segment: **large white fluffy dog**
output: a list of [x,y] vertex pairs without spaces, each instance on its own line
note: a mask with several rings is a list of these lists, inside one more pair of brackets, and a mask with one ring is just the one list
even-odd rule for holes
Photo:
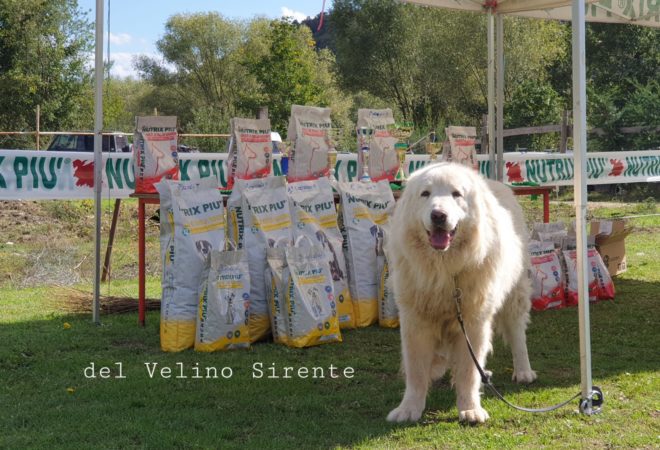
[[483,367],[490,349],[493,325],[501,333],[513,352],[513,379],[519,382],[530,382],[537,378],[529,363],[525,332],[529,317],[531,283],[528,278],[527,235],[521,209],[510,189],[503,184],[487,180],[468,167],[451,163],[440,163],[423,168],[411,176],[395,210],[386,247],[395,295],[400,311],[402,354],[406,385],[405,393],[400,405],[389,413],[387,420],[397,422],[418,420],[423,412],[430,382],[441,378],[449,368],[457,394],[458,420],[473,423],[485,422],[489,416],[480,403],[480,376],[471,358],[457,319],[456,305],[453,297],[456,287],[462,292],[461,309],[467,332],[478,360]]

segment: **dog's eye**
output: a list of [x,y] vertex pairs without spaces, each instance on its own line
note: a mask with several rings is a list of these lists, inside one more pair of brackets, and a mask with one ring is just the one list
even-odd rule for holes
[[428,190],[424,190],[421,194],[421,197],[428,197],[430,196],[430,192]]
[[452,192],[452,196],[455,198],[459,198],[462,197],[462,193],[461,192],[456,190]]

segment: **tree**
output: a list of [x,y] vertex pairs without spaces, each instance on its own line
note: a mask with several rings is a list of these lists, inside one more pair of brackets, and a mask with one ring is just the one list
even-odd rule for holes
[[228,119],[238,113],[245,92],[254,89],[256,83],[240,62],[240,49],[244,42],[245,26],[241,23],[228,20],[213,11],[207,13],[181,14],[170,17],[166,23],[164,36],[157,43],[157,48],[164,58],[164,62],[143,56],[136,61],[136,67],[143,78],[153,84],[155,88],[151,94],[143,99],[143,106],[156,107],[162,114],[171,114],[179,116],[181,124],[194,124],[196,110],[212,111],[219,120],[218,129],[228,129]]
[[[333,120],[343,125],[347,124],[350,101],[340,90],[336,81],[334,56],[327,50],[316,52],[310,30],[305,26],[283,20],[256,19],[248,23],[230,21],[215,13],[172,16],[167,22],[165,36],[156,44],[164,59],[164,63],[144,56],[135,63],[142,76],[154,89],[141,99],[141,109],[152,110],[155,106],[160,113],[178,115],[181,127],[187,131],[204,133],[228,130],[231,116],[254,117],[257,107],[268,106],[272,129],[282,132],[286,130],[292,104],[330,106],[333,110]],[[207,150],[211,144],[209,141],[196,141]]]
[[327,99],[323,98],[322,86],[315,82],[317,79],[316,72],[323,72],[309,28],[283,20],[274,20],[268,25],[267,34],[261,36],[267,41],[263,53],[246,51],[244,63],[259,83],[260,88],[250,100],[253,107],[268,106],[271,125],[274,129],[286,130],[292,104],[323,106],[327,106]]
[[[330,21],[336,43],[338,64],[342,86],[352,91],[366,91],[395,105],[406,120],[413,120],[417,127],[443,127],[448,124],[477,125],[487,110],[487,79],[486,24],[484,15],[407,5],[390,0],[334,0]],[[563,30],[559,24],[547,21],[505,18],[505,44],[507,57],[505,101],[509,102],[517,95],[524,95],[519,88],[527,80],[544,83],[546,67],[564,54]]]
[[90,71],[86,67],[87,54],[92,49],[92,26],[83,15],[75,0],[53,0],[49,1],[31,0],[0,0],[0,128],[7,130],[35,129],[35,109],[38,104],[41,108],[41,128],[57,130],[76,126],[83,120],[85,91],[90,79]]

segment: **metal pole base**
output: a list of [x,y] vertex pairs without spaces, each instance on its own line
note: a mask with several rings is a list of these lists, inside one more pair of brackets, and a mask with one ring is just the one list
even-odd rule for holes
[[587,415],[592,415],[600,413],[602,409],[602,405],[604,401],[604,397],[601,389],[597,386],[593,386],[591,391],[587,398],[583,398],[580,402],[579,407],[581,413]]

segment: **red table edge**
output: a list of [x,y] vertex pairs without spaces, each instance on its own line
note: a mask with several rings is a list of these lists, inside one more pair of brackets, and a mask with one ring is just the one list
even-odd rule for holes
[[554,186],[511,186],[512,189],[515,195],[536,195],[540,194],[543,195],[543,219],[544,223],[549,223],[550,216],[549,207],[549,200],[550,192],[554,190]]
[[134,193],[129,195],[129,198],[138,198],[138,290],[138,321],[140,326],[145,326],[146,294],[146,270],[145,266],[146,262],[145,213],[145,204],[160,204],[159,194],[155,193],[143,194]]

